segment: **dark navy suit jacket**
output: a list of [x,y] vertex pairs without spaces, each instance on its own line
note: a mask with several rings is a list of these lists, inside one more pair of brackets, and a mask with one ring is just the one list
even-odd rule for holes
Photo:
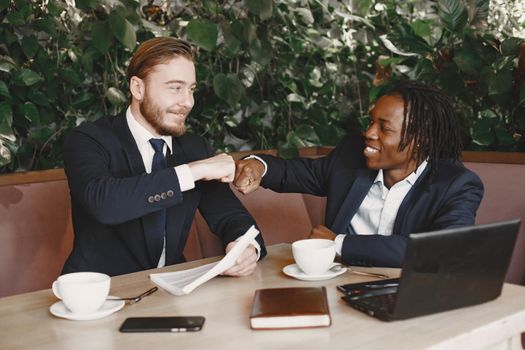
[[[71,194],[74,235],[73,249],[64,266],[63,273],[79,271],[97,271],[112,275],[118,275],[157,267],[158,259],[154,257],[155,244],[159,244],[151,234],[158,211],[163,208],[167,209],[166,238],[166,265],[184,262],[183,251],[196,209],[200,210],[212,231],[220,237],[224,245],[238,238],[255,222],[226,184],[215,181],[197,181],[194,189],[182,193],[174,168],[172,167],[212,156],[213,152],[204,139],[188,133],[181,137],[173,137],[172,146],[173,154],[166,155],[168,168],[146,175],[142,158],[127,124],[125,114],[115,117],[104,117],[93,123],[84,124],[72,131],[66,139],[64,146],[65,169]],[[257,239],[261,247],[261,258],[265,255],[264,243],[260,234]]]
[[[430,178],[428,166],[403,200],[397,214],[391,236],[348,234],[343,241],[342,254],[342,261],[347,264],[370,266],[401,266],[406,245],[406,237],[411,233],[418,233],[447,228],[474,225],[475,216],[483,195],[483,185],[478,176],[464,167],[459,161],[441,160],[435,174]],[[351,221],[375,180],[378,171],[367,169],[363,153],[364,141],[361,136],[348,136],[326,157],[315,159],[306,159],[302,158],[286,160],[266,155],[258,155],[268,164],[268,172],[263,178],[261,185],[279,192],[295,192],[306,193],[328,197],[325,215],[325,225],[337,234],[347,233]]]

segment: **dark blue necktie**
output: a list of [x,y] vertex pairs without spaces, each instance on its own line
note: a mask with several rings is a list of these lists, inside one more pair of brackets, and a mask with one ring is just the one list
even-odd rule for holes
[[[155,221],[155,227],[154,231],[155,237],[154,241],[156,242],[155,247],[156,247],[155,252],[156,261],[158,264],[164,245],[164,239],[166,227],[166,211],[167,210],[163,209],[158,212],[158,217]],[[154,172],[166,168],[166,159],[163,152],[164,144],[164,139],[156,139],[152,138],[149,141],[155,151],[152,162],[152,166],[151,171]]]

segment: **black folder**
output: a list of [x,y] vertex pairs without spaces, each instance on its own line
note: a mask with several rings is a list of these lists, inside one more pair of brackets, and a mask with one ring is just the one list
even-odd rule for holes
[[[360,290],[358,285],[348,285],[338,286],[339,290],[345,292],[343,299],[354,308],[385,321],[405,319],[478,304],[495,299],[500,295],[519,229],[520,219],[495,223],[409,235],[401,276],[398,280],[367,282],[366,287]],[[381,288],[386,283],[393,285],[398,287]],[[370,287],[377,283],[376,288]]]

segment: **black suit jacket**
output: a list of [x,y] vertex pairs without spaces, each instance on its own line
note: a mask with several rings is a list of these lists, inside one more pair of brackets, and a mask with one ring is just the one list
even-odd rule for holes
[[[115,117],[104,117],[93,123],[84,124],[72,131],[66,139],[64,146],[65,169],[71,194],[74,235],[73,249],[64,266],[63,273],[79,271],[96,271],[116,275],[158,267],[153,251],[155,243],[150,233],[159,209],[166,208],[166,265],[184,262],[183,251],[196,209],[200,210],[212,231],[220,237],[224,245],[238,238],[255,222],[226,184],[215,181],[197,181],[194,189],[182,192],[173,167],[212,156],[213,152],[203,138],[188,133],[181,137],[173,137],[172,146],[173,154],[166,155],[168,168],[149,174],[145,172],[143,161],[126,121],[125,114]],[[257,239],[261,247],[261,258],[265,255],[264,243],[260,234]],[[158,201],[150,200],[156,196]]]
[[363,153],[364,141],[361,136],[348,136],[326,157],[315,159],[299,159],[286,160],[266,155],[258,155],[268,164],[268,172],[263,178],[261,185],[279,192],[299,192],[328,197],[325,215],[325,225],[337,234],[348,233],[343,242],[342,253],[342,261],[347,264],[371,266],[401,266],[406,245],[406,237],[411,233],[418,233],[447,228],[474,225],[476,212],[483,196],[483,185],[478,176],[464,167],[459,161],[447,160],[440,161],[437,171],[430,179],[428,166],[405,197],[398,211],[391,236],[371,235],[356,235],[349,226],[351,221],[371,187],[378,171],[367,169]]

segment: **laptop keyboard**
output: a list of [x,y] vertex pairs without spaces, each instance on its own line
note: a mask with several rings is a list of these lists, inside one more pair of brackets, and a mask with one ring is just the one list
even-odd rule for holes
[[364,308],[368,310],[375,310],[380,311],[386,313],[392,313],[393,311],[396,299],[396,293],[391,293],[393,294],[388,294],[378,295],[371,297],[359,299],[355,304],[359,303]]

